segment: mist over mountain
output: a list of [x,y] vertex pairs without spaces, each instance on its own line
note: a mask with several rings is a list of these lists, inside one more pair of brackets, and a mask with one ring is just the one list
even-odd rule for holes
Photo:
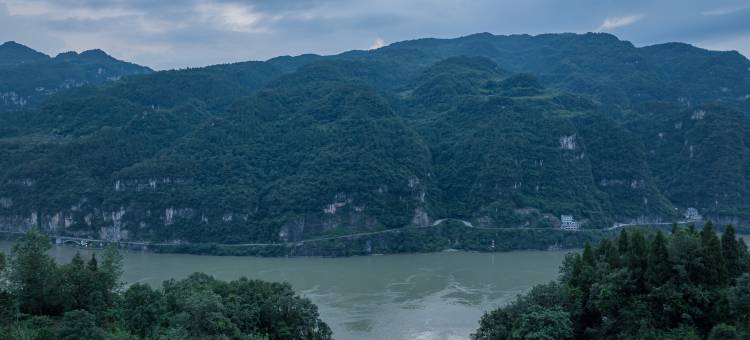
[[606,228],[616,222],[677,221],[689,207],[714,220],[744,225],[750,221],[750,61],[736,52],[714,52],[675,42],[639,48],[608,33],[497,36],[485,33],[454,39],[425,39],[406,41],[370,51],[353,51],[331,56],[306,55],[161,72],[116,60],[97,50],[49,57],[12,42],[0,46],[0,227],[23,230],[36,226],[49,233],[132,240],[236,243],[296,241],[316,236],[428,225],[445,217],[459,218],[484,227],[557,228],[560,214],[574,215],[587,228]]

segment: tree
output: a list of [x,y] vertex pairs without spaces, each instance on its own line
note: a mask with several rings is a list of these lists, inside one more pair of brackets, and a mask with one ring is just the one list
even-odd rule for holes
[[66,297],[66,301],[67,309],[89,309],[91,295],[97,282],[88,267],[86,267],[80,253],[76,252],[70,263],[59,267],[63,278],[62,291],[62,295]]
[[[46,237],[32,231],[20,239],[13,249],[10,265],[7,269],[0,254],[0,338],[41,339],[109,339],[130,340],[138,338],[176,339],[199,338],[266,340],[290,340],[294,339],[329,340],[332,335],[330,329],[319,317],[317,307],[307,299],[298,296],[289,284],[271,283],[243,278],[232,282],[219,281],[205,274],[196,273],[181,281],[170,280],[164,283],[161,291],[142,284],[134,284],[124,291],[117,289],[122,266],[122,257],[116,248],[109,247],[98,264],[95,256],[86,264],[79,252],[67,263],[58,267],[44,252],[51,247]],[[23,312],[36,315],[15,316],[17,300],[20,304]],[[3,280],[6,273],[13,273],[12,281]],[[9,281],[15,289],[7,290]],[[24,298],[15,298],[16,291]]]
[[570,320],[570,315],[559,307],[555,307],[550,309],[536,305],[534,305],[525,312],[513,327],[511,334],[511,339],[544,340],[555,340],[572,338],[573,334],[572,322]]
[[123,271],[123,256],[114,244],[110,244],[104,250],[102,263],[99,271],[102,273],[102,280],[105,284],[108,291],[112,291],[118,288],[120,283],[119,281]]
[[153,290],[150,286],[143,284],[134,284],[127,289],[124,294],[122,306],[123,310],[123,321],[127,329],[133,334],[143,337],[151,335],[160,323],[164,312],[162,306],[162,295],[157,291]]
[[472,334],[472,339],[477,340],[502,340],[510,338],[512,330],[513,318],[509,310],[507,309],[500,308],[484,314],[480,320],[480,325],[476,333]]
[[509,339],[514,325],[517,324],[521,316],[529,311],[531,307],[536,306],[547,308],[552,308],[571,305],[568,294],[568,290],[556,282],[551,282],[547,284],[535,286],[525,295],[520,296],[505,308],[500,308],[485,314],[480,321],[480,326],[476,333],[472,334],[472,338],[476,340]]
[[14,298],[11,294],[10,287],[8,286],[7,275],[8,273],[7,269],[7,265],[5,255],[3,252],[0,252],[0,324],[4,324],[10,322],[14,314]]
[[87,264],[87,269],[91,271],[92,272],[96,272],[98,269],[98,264],[96,258],[96,254],[92,252],[91,257],[91,258]]
[[649,248],[647,276],[647,282],[652,287],[657,287],[666,283],[671,276],[671,265],[669,259],[669,253],[667,247],[666,241],[662,232],[658,231]]
[[604,262],[608,264],[610,268],[616,267],[618,264],[618,259],[619,255],[616,248],[613,244],[609,239],[604,239],[599,243],[599,247],[597,249],[597,256],[604,259]]
[[[557,310],[565,312],[572,325],[572,335],[576,338],[601,339],[629,339],[633,338],[654,339],[725,339],[746,337],[750,329],[750,273],[745,272],[735,280],[722,280],[706,275],[717,275],[716,268],[711,268],[711,264],[721,260],[723,246],[710,224],[699,233],[689,230],[680,230],[667,236],[657,231],[647,243],[643,232],[637,229],[619,237],[618,248],[628,250],[620,259],[621,266],[611,266],[607,254],[612,248],[608,242],[602,242],[597,248],[585,247],[582,254],[574,253],[566,255],[558,281],[560,298],[539,300],[535,292],[540,286],[503,308],[487,313],[480,322],[480,327],[474,335],[474,339],[551,338],[568,336],[566,326],[560,325],[557,329],[566,330],[565,334],[548,334],[542,315],[551,315],[548,311]],[[737,258],[746,258],[748,252],[737,242]],[[725,244],[731,242],[727,236]]]
[[94,315],[84,310],[73,310],[65,314],[57,332],[57,339],[66,340],[78,340],[82,339],[93,340],[102,340],[106,339],[106,335],[103,329],[96,324]]
[[725,259],[726,269],[729,278],[732,279],[736,278],[742,271],[742,265],[740,255],[740,249],[735,234],[734,228],[729,224],[725,229],[725,230],[721,238],[721,245],[723,258]]
[[738,241],[738,247],[740,255],[740,268],[741,272],[750,271],[750,252],[748,252],[748,247],[743,238],[739,238]]
[[737,319],[740,324],[750,328],[750,273],[745,273],[736,280],[736,285],[728,290],[728,300],[730,311]]
[[189,335],[197,337],[226,336],[231,337],[236,336],[240,334],[239,330],[225,314],[225,309],[220,296],[211,291],[203,290],[198,290],[189,293],[180,304],[179,312],[172,319],[170,324],[181,327],[186,329]]
[[627,267],[631,276],[634,292],[639,293],[643,292],[645,288],[645,279],[648,260],[647,255],[647,250],[645,238],[641,231],[636,231],[630,238],[630,244],[629,242]]
[[595,264],[595,260],[593,251],[590,243],[586,242],[584,246],[583,254],[582,255],[582,259],[584,263],[585,264],[593,267]]
[[688,325],[682,324],[676,328],[672,329],[666,333],[664,339],[671,340],[699,340],[702,338],[698,334],[697,330],[693,327]]
[[61,298],[59,293],[60,279],[55,262],[47,253],[51,246],[48,238],[37,231],[33,229],[18,240],[12,249],[11,258],[11,265],[12,269],[10,280],[13,286],[14,295],[18,300],[20,311],[36,315],[61,313]]
[[722,323],[713,327],[708,336],[708,340],[737,340],[739,339],[737,331],[735,327],[733,326]]
[[[623,257],[627,256],[629,253],[629,236],[627,232],[627,230],[623,229],[620,233],[620,234],[617,241],[619,254]],[[625,262],[626,263],[624,259],[621,258],[621,263]]]
[[727,279],[726,263],[722,254],[721,243],[716,235],[712,224],[709,220],[705,225],[700,234],[701,236],[701,254],[704,271],[704,282],[710,285],[721,285],[725,283]]

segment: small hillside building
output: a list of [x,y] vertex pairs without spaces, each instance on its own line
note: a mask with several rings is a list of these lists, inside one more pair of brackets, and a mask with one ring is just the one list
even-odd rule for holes
[[580,229],[578,224],[574,219],[572,215],[561,215],[560,219],[561,223],[560,228],[563,230],[576,230]]
[[690,207],[686,209],[684,216],[686,220],[690,221],[701,220],[702,216],[699,214],[697,209],[692,207]]

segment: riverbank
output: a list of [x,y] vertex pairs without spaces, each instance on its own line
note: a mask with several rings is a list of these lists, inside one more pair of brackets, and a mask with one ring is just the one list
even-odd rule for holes
[[[476,227],[465,221],[457,220],[441,220],[441,222],[428,227],[408,227],[348,235],[324,236],[295,242],[281,243],[214,244],[208,243],[181,243],[118,242],[118,246],[124,249],[148,251],[156,253],[169,253],[226,256],[294,257],[302,256],[339,257],[381,254],[425,253],[453,250],[484,252],[502,252],[518,250],[550,250],[582,248],[586,241],[593,244],[603,239],[614,236],[623,228],[639,228],[644,226],[623,225],[615,228],[567,231],[551,228],[488,228]],[[59,236],[51,236],[53,242],[78,245],[83,244],[98,246],[106,245],[107,241]],[[646,227],[668,232],[672,229],[670,224],[659,224]],[[20,234],[16,233],[0,233],[3,240],[12,240]],[[738,233],[746,234],[750,230],[740,229]]]
[[467,251],[496,252],[522,250],[579,249],[587,242],[594,243],[617,232],[615,231],[599,230],[565,231],[554,229],[480,229],[467,227],[461,223],[453,221],[436,226],[423,228],[404,228],[385,232],[346,237],[341,237],[303,241],[295,243],[272,245],[227,245],[203,244],[159,245],[148,249],[158,253],[181,253],[211,255],[254,256],[314,256],[335,257],[380,254],[419,253],[438,252],[451,249]]
[[[282,243],[213,244],[203,243],[185,243],[179,244],[139,242],[120,242],[115,244],[124,249],[149,251],[157,253],[173,253],[226,256],[293,257],[304,256],[335,257],[357,256],[377,254],[426,253],[455,249],[454,250],[485,252],[501,252],[517,250],[548,250],[581,248],[586,242],[594,243],[615,233],[611,230],[595,230],[563,231],[558,229],[504,228],[481,228],[472,226],[457,220],[446,220],[441,223],[426,227],[409,227],[349,235],[311,238],[297,242]],[[78,246],[99,247],[105,245],[107,241],[63,236],[50,236],[53,243]],[[21,233],[1,233],[3,239],[11,241]]]

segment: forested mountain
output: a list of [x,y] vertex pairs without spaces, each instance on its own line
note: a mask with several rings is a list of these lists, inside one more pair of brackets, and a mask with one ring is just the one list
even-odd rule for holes
[[588,228],[605,228],[616,222],[678,220],[688,206],[713,219],[740,224],[750,223],[746,191],[750,190],[750,125],[750,61],[736,52],[713,52],[682,44],[667,44],[638,48],[609,34],[478,35],[454,39],[425,39],[402,42],[371,51],[354,51],[332,56],[310,55],[153,73],[55,93],[36,107],[0,114],[0,225],[6,229],[26,229],[34,225],[50,233],[119,239],[225,243],[295,241],[316,236],[428,225],[442,217],[460,218],[485,227],[556,227],[560,214],[572,214]]
[[125,76],[152,73],[149,68],[118,60],[113,58],[100,50],[91,50],[80,53],[72,52],[62,53],[53,58],[20,44],[10,41],[0,45],[0,112],[34,107],[51,95],[64,90],[85,85],[101,83],[107,81],[117,80]]

